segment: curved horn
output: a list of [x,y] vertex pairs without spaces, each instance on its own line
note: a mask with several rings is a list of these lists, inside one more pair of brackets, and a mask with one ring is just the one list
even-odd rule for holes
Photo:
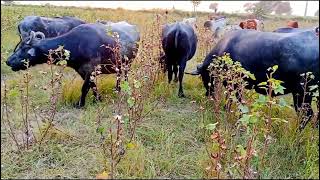
[[35,32],[34,31],[30,31],[29,36],[29,40],[26,41],[26,44],[30,44],[34,38],[35,36]]
[[34,37],[38,38],[37,37],[39,34],[41,38],[38,40],[42,40],[45,39],[45,36],[43,32],[37,31],[39,32],[35,32]]

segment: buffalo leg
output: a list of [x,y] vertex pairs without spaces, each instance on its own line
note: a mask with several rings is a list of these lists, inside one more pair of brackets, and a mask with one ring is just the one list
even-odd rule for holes
[[173,72],[172,65],[170,64],[169,63],[167,67],[168,73],[168,83],[170,84],[172,80]]
[[307,94],[307,96],[306,94],[303,101],[303,92],[300,93],[293,93],[294,106],[297,113],[303,112],[303,117],[302,121],[301,121],[299,126],[299,130],[303,130],[308,122],[310,121],[313,114],[313,111],[311,106],[312,96]]
[[178,82],[178,66],[177,65],[173,65],[173,71],[175,76],[174,77],[174,82]]
[[183,88],[182,83],[185,69],[186,65],[186,60],[183,59],[179,66],[179,75],[178,73],[179,79],[179,91],[178,96],[181,97],[185,97],[183,90]]
[[85,99],[88,92],[90,88],[90,73],[86,75],[84,81],[81,92],[81,96],[78,104],[77,107],[83,107],[85,104]]

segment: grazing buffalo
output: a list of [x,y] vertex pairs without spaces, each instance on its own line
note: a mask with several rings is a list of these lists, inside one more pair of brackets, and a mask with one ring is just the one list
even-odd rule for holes
[[132,25],[124,21],[113,23],[115,22],[107,21],[98,21],[98,23],[104,24],[111,34],[111,32],[116,32],[118,33],[121,46],[121,50],[120,50],[122,57],[126,57],[130,60],[136,57],[136,56],[138,49],[138,43],[140,40],[140,33],[136,25]]
[[238,25],[235,25],[227,24],[228,19],[224,16],[217,19],[204,22],[204,27],[211,30],[213,33],[213,38],[216,43],[220,38],[221,38],[227,33],[230,31],[234,30],[238,30],[242,28]]
[[64,34],[72,29],[77,26],[86,23],[84,21],[74,17],[67,16],[48,18],[50,17],[34,16],[27,16],[19,23],[18,28],[18,30],[23,39],[24,39],[29,36],[30,31],[34,31],[37,32],[39,31],[44,33],[45,37],[55,37]]
[[317,28],[319,27],[305,28],[297,28],[285,27],[283,28],[279,28],[273,31],[273,32],[284,33],[300,32],[309,31],[318,33],[317,32]]
[[247,20],[240,22],[239,26],[243,29],[252,29],[262,31],[264,30],[264,24],[262,20],[252,19],[247,19]]
[[197,28],[196,19],[197,18],[193,17],[191,18],[185,18],[184,17],[183,22],[191,25],[194,29]]
[[228,19],[225,17],[221,17],[221,18],[213,20],[209,20],[204,23],[204,27],[209,29],[213,32],[217,31],[217,30],[222,28],[227,25],[227,23]]
[[[90,78],[97,65],[101,65],[101,74],[107,74],[116,73],[116,69],[120,69],[120,67],[115,67],[116,59],[114,52],[112,50],[116,45],[116,41],[112,36],[108,35],[105,25],[100,24],[96,24],[85,24],[77,26],[67,33],[57,37],[51,38],[46,38],[42,32],[36,32],[31,31],[29,37],[22,41],[18,49],[6,61],[7,65],[11,67],[13,71],[23,70],[27,68],[22,60],[27,59],[29,62],[29,66],[33,66],[37,64],[46,63],[48,59],[48,53],[50,49],[56,49],[60,45],[64,46],[64,49],[70,51],[70,55],[69,59],[66,64],[80,74],[84,81],[82,88],[82,93],[77,107],[85,106],[85,98],[90,88],[92,88],[95,97],[99,99],[96,89],[96,85]],[[117,88],[120,82],[117,79]]]
[[[293,93],[294,106],[297,112],[302,105],[303,98],[308,107],[307,116],[309,117],[306,122],[308,122],[313,113],[311,106],[312,97],[311,94],[307,94],[303,97],[304,91],[301,84],[303,79],[300,75],[307,72],[312,72],[315,77],[308,85],[315,85],[319,80],[319,39],[315,32],[316,31],[307,31],[287,33],[263,32],[248,30],[237,30],[239,31],[230,32],[220,40],[216,46],[206,57],[202,65],[199,65],[195,71],[190,74],[194,75],[201,74],[204,85],[207,91],[206,96],[214,90],[209,88],[208,84],[210,80],[209,73],[207,69],[211,62],[215,59],[214,56],[222,56],[225,52],[230,54],[232,59],[241,63],[244,68],[255,75],[256,81],[248,79],[248,88],[255,88],[256,92],[263,94],[267,93],[258,87],[258,84],[267,80],[266,74],[268,68],[278,64],[278,69],[274,75],[274,78],[283,81],[283,86],[286,88],[284,94]],[[301,123],[300,129],[303,129],[306,123]]]
[[[197,37],[191,25],[181,22],[177,22],[169,25],[165,25],[162,30],[162,45],[165,55],[160,59],[164,59],[165,64],[168,71],[168,79],[169,83],[171,82],[173,73],[174,71],[175,77],[175,81],[178,81],[177,76],[179,76],[179,91],[178,96],[181,97],[185,96],[183,92],[182,83],[185,68],[186,68],[187,61],[191,59],[194,55],[196,51],[197,41]],[[178,65],[179,67],[179,75],[178,72]]]
[[300,27],[298,26],[298,22],[297,21],[293,21],[291,20],[287,22],[287,27],[296,28]]
[[238,25],[226,25],[226,26],[219,28],[214,32],[213,37],[215,41],[216,42],[221,39],[224,35],[231,31],[235,30],[239,30],[242,28]]
[[87,23],[75,17],[64,16],[62,17],[53,17],[53,18],[38,16],[26,16],[18,25],[18,30],[20,38],[20,42],[16,45],[15,50],[22,40],[26,39],[29,35],[31,31],[38,32],[42,32],[47,38],[51,37],[55,37],[64,34],[68,32],[75,27],[82,24],[83,24]]

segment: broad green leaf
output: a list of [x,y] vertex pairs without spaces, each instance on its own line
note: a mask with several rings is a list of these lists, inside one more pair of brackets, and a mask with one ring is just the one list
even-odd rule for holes
[[244,114],[249,112],[249,108],[247,106],[240,104],[238,107],[239,110],[243,113],[244,113]]
[[266,86],[267,84],[267,82],[262,82],[257,85],[259,86]]
[[130,88],[129,83],[130,82],[124,81],[120,86],[123,91],[129,94],[130,92],[131,94],[131,86]]
[[219,123],[217,122],[213,124],[208,124],[206,127],[207,130],[214,130],[215,129],[217,124]]
[[249,124],[250,116],[246,114],[245,114],[238,120],[244,124]]
[[253,75],[255,74],[253,74],[248,71],[244,71],[244,74],[248,75],[252,80],[256,80],[255,76]]
[[265,104],[267,101],[267,97],[264,95],[259,94],[259,98],[255,101],[262,104]]
[[284,89],[286,89],[286,88],[280,85],[278,85],[274,90],[275,94],[284,94]]

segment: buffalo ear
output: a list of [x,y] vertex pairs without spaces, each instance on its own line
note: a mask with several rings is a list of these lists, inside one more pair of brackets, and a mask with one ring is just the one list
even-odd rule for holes
[[30,48],[32,49],[28,50],[27,54],[28,54],[33,57],[36,56],[35,49],[34,48]]

